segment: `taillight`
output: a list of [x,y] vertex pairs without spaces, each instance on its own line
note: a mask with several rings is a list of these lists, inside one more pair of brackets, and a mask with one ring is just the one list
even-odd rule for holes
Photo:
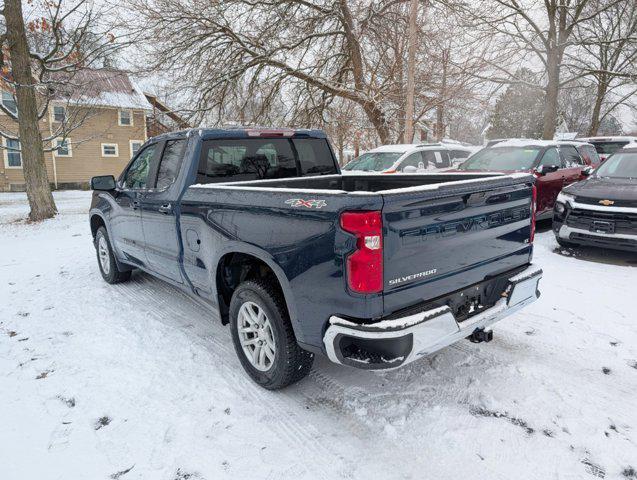
[[352,291],[365,294],[376,293],[383,291],[383,260],[382,237],[382,219],[380,211],[349,211],[341,214],[340,221],[341,227],[346,231],[356,236],[356,251],[349,255],[346,260],[346,270],[348,285]]
[[530,239],[530,243],[533,243],[536,227],[536,220],[537,188],[534,184],[532,187],[531,210],[531,216]]

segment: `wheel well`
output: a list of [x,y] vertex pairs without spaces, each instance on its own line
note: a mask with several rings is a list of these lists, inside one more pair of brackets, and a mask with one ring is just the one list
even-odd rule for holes
[[260,278],[268,278],[282,294],[282,289],[278,279],[272,269],[263,261],[251,255],[242,253],[235,252],[224,255],[220,260],[217,268],[216,277],[217,294],[219,302],[219,308],[223,325],[229,323],[229,307],[232,296],[237,287],[245,280]]
[[105,226],[104,220],[98,215],[93,215],[90,219],[90,225],[93,238],[95,238],[97,231],[101,226]]

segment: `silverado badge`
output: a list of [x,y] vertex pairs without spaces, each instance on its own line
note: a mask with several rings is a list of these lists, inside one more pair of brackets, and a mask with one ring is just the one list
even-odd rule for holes
[[298,199],[289,199],[284,202],[293,207],[299,207],[314,208],[319,209],[326,206],[327,204],[325,200],[312,199],[306,200],[296,198]]
[[605,199],[604,200],[600,200],[598,203],[603,205],[605,206],[609,206],[614,204],[615,202],[611,200]]

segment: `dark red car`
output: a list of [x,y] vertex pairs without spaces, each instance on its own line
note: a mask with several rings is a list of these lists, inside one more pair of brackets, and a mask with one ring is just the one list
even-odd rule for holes
[[564,186],[585,179],[582,170],[590,166],[590,159],[584,158],[573,144],[555,141],[524,139],[516,139],[503,141],[479,151],[458,167],[458,171],[483,171],[509,173],[518,172],[527,172],[536,175],[537,197],[536,211],[538,219],[551,218],[554,204],[557,196]]

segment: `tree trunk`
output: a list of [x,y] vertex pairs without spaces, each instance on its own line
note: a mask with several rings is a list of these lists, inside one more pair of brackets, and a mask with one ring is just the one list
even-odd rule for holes
[[405,122],[404,141],[407,144],[412,143],[414,134],[414,119],[415,87],[416,52],[417,44],[416,39],[417,28],[416,24],[418,9],[418,0],[411,0],[409,21],[408,40],[408,54],[407,71],[406,94]]
[[360,152],[360,131],[357,131],[354,137],[354,156],[355,158],[359,156]]
[[390,141],[390,133],[385,116],[381,109],[375,103],[369,102],[364,102],[362,105],[364,111],[367,117],[374,127],[381,143],[382,144],[388,144]]
[[[355,32],[353,16],[349,7],[347,0],[339,0],[343,27],[345,34],[355,89],[361,94],[364,94],[366,88],[364,80],[364,76],[362,55],[359,40]],[[381,143],[385,144],[389,142],[389,137],[390,133],[387,124],[385,116],[379,105],[373,100],[358,98],[350,98],[361,105],[366,115],[374,127],[379,137]]]
[[558,52],[550,51],[547,56],[548,63],[547,68],[547,72],[548,80],[546,90],[543,123],[543,131],[542,138],[548,140],[552,140],[555,134],[557,118],[558,101],[560,74],[559,56]]
[[598,132],[601,122],[600,117],[602,104],[606,94],[607,87],[606,83],[602,80],[600,80],[597,86],[596,98],[593,110],[591,117],[591,121],[590,126],[588,132],[588,136],[596,136]]
[[30,207],[29,219],[34,222],[53,217],[57,212],[51,191],[45,164],[42,138],[38,123],[38,111],[35,88],[35,80],[32,74],[30,57],[22,11],[21,0],[5,0],[4,12],[7,28],[7,34],[12,73],[16,86],[16,99],[18,114],[18,131],[20,143],[23,170],[27,195]]
[[446,99],[447,71],[447,66],[449,58],[449,50],[444,50],[442,53],[443,66],[442,64],[442,75],[439,102],[436,109],[436,124],[435,131],[436,139],[439,143],[443,140],[445,131],[444,118],[444,114]]

